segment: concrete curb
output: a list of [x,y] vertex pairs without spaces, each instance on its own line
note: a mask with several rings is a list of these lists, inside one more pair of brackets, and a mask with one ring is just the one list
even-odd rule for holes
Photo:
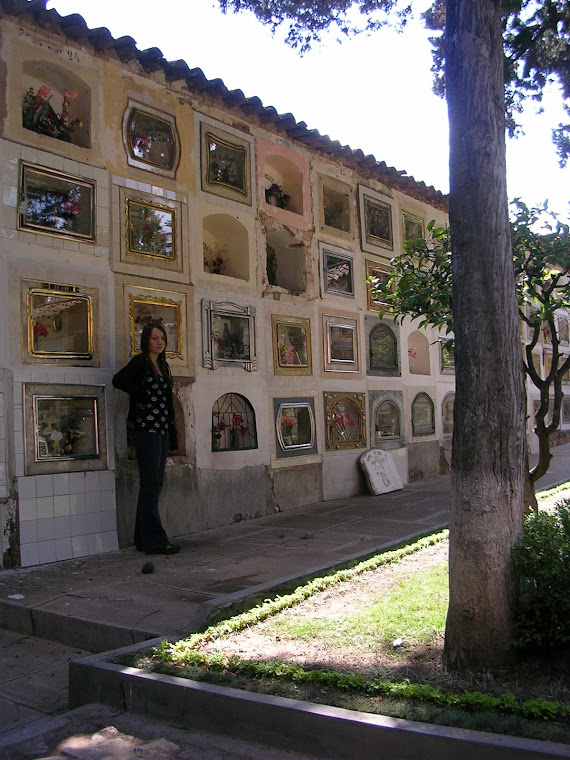
[[[107,661],[121,653],[137,651],[144,647],[138,646],[70,662],[70,706],[75,707],[94,702],[124,711],[145,714],[186,728],[220,733],[285,749],[344,760],[377,760],[380,756],[394,760],[455,760],[458,756],[465,760],[542,760],[570,757],[570,746],[461,729],[450,728],[352,711],[285,698],[257,694],[116,665]],[[145,649],[161,640],[145,642]]]

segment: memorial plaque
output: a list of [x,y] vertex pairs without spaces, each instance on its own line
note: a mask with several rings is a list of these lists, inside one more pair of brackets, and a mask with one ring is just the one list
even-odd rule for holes
[[402,489],[403,485],[394,461],[392,457],[389,453],[379,449],[371,449],[364,453],[360,458],[359,462],[364,473],[370,490],[372,494],[377,495],[393,491]]

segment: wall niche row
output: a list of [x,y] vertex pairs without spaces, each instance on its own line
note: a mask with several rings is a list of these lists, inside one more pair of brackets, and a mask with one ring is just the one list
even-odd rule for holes
[[91,148],[90,126],[91,122],[91,88],[71,71],[67,70],[55,63],[34,60],[24,62],[22,82],[22,126],[31,131],[85,148]]
[[203,247],[203,266],[204,272],[217,275],[223,275],[243,280],[249,280],[249,237],[247,229],[236,219],[226,214],[216,213],[205,216],[202,223]]
[[276,286],[296,295],[304,293],[306,289],[305,257],[306,253],[304,244],[287,230],[275,230],[266,233],[266,265],[267,281],[270,286]]
[[303,174],[297,165],[282,155],[267,155],[264,167],[265,179],[265,201],[267,205],[284,209],[296,214],[303,215],[304,211],[303,202]]

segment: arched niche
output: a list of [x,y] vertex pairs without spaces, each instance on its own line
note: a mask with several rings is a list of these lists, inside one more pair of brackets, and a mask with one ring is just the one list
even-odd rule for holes
[[408,357],[409,371],[411,374],[430,375],[430,367],[429,344],[427,338],[419,331],[413,331],[408,338]]
[[[68,136],[64,130],[61,137],[50,133],[49,129],[43,129],[36,121],[36,128],[27,126],[23,106],[22,123],[25,127],[40,134],[44,134],[86,148],[91,147],[90,127],[91,123],[91,88],[71,70],[62,67],[54,63],[43,61],[25,61],[23,65],[22,94],[23,101],[28,97],[27,93],[31,88],[36,100],[49,98],[49,106],[54,110],[56,119],[61,119],[64,102],[64,93],[68,94],[66,99],[68,114],[68,122],[73,125]],[[41,88],[48,88],[50,93],[41,90]]]
[[219,397],[212,406],[212,452],[254,449],[258,447],[257,438],[255,412],[249,400],[243,395],[236,393],[226,393]]
[[442,433],[445,438],[451,437],[453,433],[453,418],[455,394],[451,392],[444,397],[442,405]]
[[386,325],[380,323],[374,326],[369,334],[369,366],[371,371],[376,371],[380,373],[395,374],[398,372],[398,349],[396,336],[392,330]]
[[267,260],[266,270],[268,284],[280,287],[294,294],[299,294],[304,292],[306,288],[305,259],[305,246],[287,230],[277,230],[266,233],[266,246]]
[[297,165],[284,156],[278,155],[267,155],[264,167],[265,179],[265,200],[268,205],[279,207],[303,216],[303,174]]
[[421,436],[432,435],[435,431],[434,408],[433,402],[427,393],[421,392],[414,397],[411,408],[412,414],[412,428],[413,436]]
[[249,237],[247,229],[236,219],[227,214],[217,213],[203,217],[203,261],[204,271],[213,274],[221,274],[243,280],[249,280]]
[[398,440],[401,438],[400,409],[392,400],[386,400],[378,404],[374,413],[374,428],[375,444],[379,444],[387,440]]

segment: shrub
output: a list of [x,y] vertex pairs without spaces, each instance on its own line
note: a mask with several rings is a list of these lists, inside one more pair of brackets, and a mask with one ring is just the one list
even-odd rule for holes
[[541,511],[531,514],[525,519],[521,542],[513,551],[513,558],[520,582],[520,602],[516,625],[516,646],[523,650],[545,649],[550,650],[570,643],[570,498],[558,503],[553,512]]

